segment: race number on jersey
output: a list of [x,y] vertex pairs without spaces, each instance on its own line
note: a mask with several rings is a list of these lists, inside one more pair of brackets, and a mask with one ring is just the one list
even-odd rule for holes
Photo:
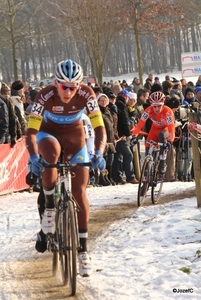
[[31,111],[31,114],[33,114],[37,116],[41,116],[42,112],[44,108],[41,104],[37,103],[34,103]]
[[90,114],[93,114],[99,111],[99,106],[97,102],[97,100],[91,100],[87,102],[87,107],[89,111]]

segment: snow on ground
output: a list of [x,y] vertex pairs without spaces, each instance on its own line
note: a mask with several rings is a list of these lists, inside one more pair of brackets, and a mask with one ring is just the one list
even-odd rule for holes
[[[78,283],[85,287],[88,294],[84,294],[88,300],[141,300],[200,299],[201,289],[200,279],[201,273],[201,213],[197,206],[197,201],[194,197],[154,206],[144,206],[136,210],[132,216],[112,224],[104,234],[98,238],[91,252],[93,267],[93,275],[88,279],[78,278]],[[40,229],[39,219],[36,202],[37,193],[30,194],[26,192],[0,196],[0,266],[7,262],[11,263],[18,260],[26,261],[36,259],[40,256],[34,249],[36,234]],[[104,206],[112,206],[122,203],[134,203],[136,207],[137,185],[127,184],[122,186],[91,188],[87,190],[91,210],[98,209]],[[173,183],[164,183],[163,190],[163,195],[176,193],[194,188],[195,182],[175,182]],[[9,281],[5,284],[0,285],[0,298],[4,300],[12,300],[13,295],[5,286],[9,286]],[[126,79],[129,84],[138,73],[122,75],[116,78],[112,77],[104,78],[107,82],[111,79]],[[181,80],[181,72],[177,72],[169,75]],[[158,74],[162,83],[166,74]],[[196,82],[197,76],[186,80]],[[15,295],[15,299],[21,299],[21,295]],[[148,198],[147,203],[152,201]],[[144,75],[145,80],[148,75]]]
[[[130,218],[123,219],[113,224],[101,236],[97,238],[96,243],[91,250],[91,254],[93,265],[93,275],[88,279],[78,278],[78,282],[85,286],[88,292],[87,299],[105,300],[162,299],[199,299],[201,292],[200,278],[201,274],[201,216],[200,211],[197,207],[197,201],[195,197],[153,206],[144,206],[136,210]],[[31,194],[24,192],[0,197],[0,262],[36,259],[39,255],[34,248],[36,234],[40,227],[36,204],[37,193]],[[123,203],[133,203],[136,207],[137,185],[128,184],[121,186],[102,187],[86,189],[92,210]],[[177,194],[184,190],[194,189],[195,182],[184,183],[180,182],[164,183],[163,194]],[[2,299],[11,299],[4,296]],[[148,198],[147,203],[152,202]]]

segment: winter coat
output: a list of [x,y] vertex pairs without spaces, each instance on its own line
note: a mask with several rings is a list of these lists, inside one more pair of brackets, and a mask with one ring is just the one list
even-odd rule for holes
[[116,101],[116,105],[118,109],[118,127],[117,125],[118,133],[119,137],[125,136],[128,137],[131,135],[130,128],[129,116],[128,111],[127,105],[125,99],[121,96],[117,96]]
[[110,104],[109,102],[108,107],[110,110],[113,120],[113,128],[115,140],[118,140],[119,138],[118,131],[117,126],[118,128],[118,110],[116,105],[111,103]]
[[134,80],[132,83],[134,92],[137,93],[138,93],[139,89],[142,89],[143,87],[141,83],[137,84]]
[[114,144],[115,144],[115,140],[113,126],[113,118],[109,108],[107,107],[105,107],[99,106],[101,111],[105,127],[107,136],[107,144],[105,149],[104,156],[105,156],[110,153],[114,153],[116,152]]
[[176,89],[172,89],[170,92],[171,99],[173,97],[175,97],[175,95],[179,97],[180,99],[180,105],[184,99],[184,95],[183,94],[180,90]]
[[14,106],[9,99],[6,98],[2,96],[0,96],[1,100],[3,100],[4,101],[6,105],[8,110],[9,122],[9,129],[8,133],[10,136],[11,140],[15,140],[16,138],[16,126],[17,128],[16,120],[16,116],[14,110]]
[[151,79],[147,78],[145,82],[144,87],[145,88],[150,91],[151,91],[152,83]]
[[0,143],[4,143],[6,141],[4,140],[8,133],[9,127],[9,118],[8,111],[7,107],[5,103],[1,98],[0,101]]
[[[24,106],[20,96],[17,90],[11,89],[11,98],[13,103],[15,107],[15,112],[19,121],[20,125],[20,129],[18,126],[18,136],[23,135],[25,135],[26,131],[27,120],[26,119],[24,110]],[[21,135],[20,133],[21,130]]]
[[23,118],[25,119],[25,115],[24,106],[20,96],[11,96],[11,98],[15,106],[17,106],[20,111],[22,118]]

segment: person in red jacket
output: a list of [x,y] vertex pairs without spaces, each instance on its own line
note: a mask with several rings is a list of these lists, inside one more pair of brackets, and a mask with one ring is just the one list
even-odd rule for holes
[[[168,144],[167,142],[173,142],[175,137],[174,113],[170,108],[164,105],[165,100],[165,96],[162,92],[158,91],[151,94],[149,98],[150,106],[146,108],[133,132],[132,131],[133,136],[131,140],[131,145],[136,144],[137,137],[147,120],[150,119],[152,120],[152,125],[147,137],[147,141],[154,140],[152,141],[163,143],[163,146],[160,146],[160,156],[159,173],[163,175],[166,171],[166,155]],[[147,154],[149,145],[150,144],[146,143],[146,152]]]

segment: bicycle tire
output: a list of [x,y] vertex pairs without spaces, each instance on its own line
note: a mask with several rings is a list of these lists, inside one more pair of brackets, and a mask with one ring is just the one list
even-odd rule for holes
[[55,251],[53,252],[52,265],[52,272],[53,276],[57,276],[56,275],[58,268],[58,258],[59,256],[57,251]]
[[150,175],[149,177],[150,171],[150,162],[151,158],[149,157],[145,157],[145,160],[144,160],[141,172],[141,174],[138,187],[138,192],[137,201],[138,207],[142,206],[144,203],[149,186],[149,181]]
[[64,233],[65,219],[65,213],[64,215],[62,210],[59,214],[58,221],[57,235],[58,245],[58,253],[60,264],[61,281],[63,285],[67,284],[68,280],[68,276],[67,261],[67,255],[65,250],[64,249],[64,242],[65,236],[64,238],[65,232]]
[[151,199],[153,204],[157,204],[159,202],[162,191],[163,184],[164,180],[164,178],[159,175],[158,171],[158,167],[159,163],[158,161],[154,166],[154,173],[152,186],[151,193]]
[[67,262],[68,274],[68,281],[69,285],[70,293],[71,296],[75,295],[76,291],[77,279],[77,237],[76,225],[75,212],[74,204],[72,200],[68,200],[66,210],[64,216],[64,248],[66,251]]

